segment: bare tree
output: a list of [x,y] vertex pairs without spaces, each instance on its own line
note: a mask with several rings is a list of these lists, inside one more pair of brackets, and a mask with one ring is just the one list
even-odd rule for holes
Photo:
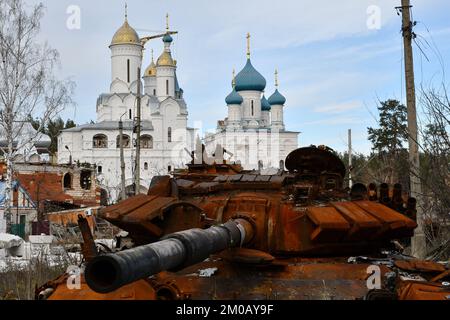
[[[4,133],[7,146],[2,149],[7,168],[6,183],[5,215],[8,231],[11,227],[11,211],[10,204],[13,174],[13,160],[16,151],[38,139],[47,121],[61,112],[64,108],[72,103],[71,95],[74,89],[74,83],[69,80],[58,80],[54,74],[56,68],[59,64],[59,54],[46,43],[41,43],[37,41],[40,30],[40,23],[44,13],[44,7],[42,3],[32,6],[27,5],[23,0],[0,0],[0,130]],[[41,118],[40,127],[35,134],[24,136],[24,129],[30,116]]]
[[421,179],[423,187],[423,191],[424,205],[426,206],[425,217],[427,223],[426,234],[428,240],[432,245],[433,256],[439,258],[447,258],[450,254],[450,240],[449,236],[450,226],[450,100],[444,85],[441,89],[432,88],[428,89],[421,88],[421,93],[419,101],[422,106],[423,110],[421,133],[422,140],[420,144],[423,158],[421,168]]

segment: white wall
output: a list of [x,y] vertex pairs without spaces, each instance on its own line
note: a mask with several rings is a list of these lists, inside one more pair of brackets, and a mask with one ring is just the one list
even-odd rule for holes
[[[176,68],[168,66],[157,66],[157,75],[156,79],[157,83],[156,89],[158,98],[162,101],[169,97],[175,97],[175,76]],[[167,92],[166,86],[167,80],[169,85],[168,89],[168,95]]]
[[[138,79],[137,71],[138,67],[142,67],[142,46],[135,44],[119,44],[110,46],[111,52],[111,82],[117,79],[121,80],[129,85]],[[130,79],[128,79],[128,67],[127,60],[131,61],[130,62]]]
[[[242,105],[242,119],[245,121],[251,121],[249,126],[254,127],[258,127],[261,120],[261,101],[262,93],[258,91],[240,91],[239,94],[243,97],[244,101]],[[253,102],[253,116],[252,113],[252,100]]]
[[298,133],[292,132],[283,132],[271,131],[263,129],[256,130],[236,131],[227,131],[214,134],[205,138],[205,143],[209,154],[213,153],[218,143],[229,151],[234,154],[232,161],[240,161],[245,170],[258,169],[258,162],[262,160],[264,168],[279,168],[280,159],[284,161],[289,153],[298,148]]

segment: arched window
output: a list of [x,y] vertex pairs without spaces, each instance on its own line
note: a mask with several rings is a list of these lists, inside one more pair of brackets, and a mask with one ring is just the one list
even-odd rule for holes
[[169,143],[172,142],[172,129],[170,126],[168,129],[168,141]]
[[254,116],[254,102],[255,101],[251,100],[251,116]]
[[[130,137],[127,135],[123,134],[123,148],[130,148]],[[120,148],[120,135],[118,135],[116,139],[116,147],[119,148]]]
[[132,111],[133,110],[129,109],[129,119],[132,120]]
[[147,172],[148,168],[148,164],[146,161],[144,164],[144,170],[146,170]]
[[156,89],[153,89],[153,95],[156,96]]
[[70,173],[66,173],[63,178],[63,183],[64,189],[72,189],[72,175]]
[[130,83],[130,61],[128,58],[127,63],[127,79],[128,81],[126,82]]
[[166,95],[169,95],[169,80],[166,80]]
[[107,148],[108,146],[108,140],[106,135],[102,134],[98,134],[94,136],[93,141],[93,148]]
[[140,144],[142,149],[153,149],[153,140],[152,136],[148,135],[145,135],[141,136]]

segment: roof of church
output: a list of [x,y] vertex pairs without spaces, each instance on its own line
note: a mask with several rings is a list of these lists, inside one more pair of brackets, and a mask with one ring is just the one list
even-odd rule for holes
[[176,66],[175,62],[172,57],[170,52],[166,51],[164,51],[158,59],[157,62],[157,66],[172,66],[172,67]]
[[228,105],[239,105],[243,103],[243,98],[237,93],[235,89],[233,89],[233,91],[226,97],[225,101],[227,104]]
[[141,44],[140,39],[137,33],[129,24],[127,18],[124,23],[117,31],[113,37],[111,44],[111,45],[124,44],[136,44],[140,45]]
[[270,97],[269,97],[268,101],[270,104],[271,105],[284,105],[286,102],[286,98],[276,89],[275,93]]
[[155,77],[156,75],[156,66],[153,60],[152,59],[151,63],[145,71],[144,73],[144,77]]
[[168,33],[164,35],[163,40],[164,43],[169,43],[173,42],[173,40],[172,36]]
[[267,99],[266,98],[264,94],[263,97],[261,100],[261,110],[264,111],[269,111],[271,110],[271,106]]
[[247,59],[247,62],[245,66],[237,75],[235,80],[236,82],[235,90],[238,92],[241,91],[263,91],[266,86],[266,80],[253,66],[250,59]]
[[[81,125],[73,128],[62,130],[64,132],[80,132],[84,130],[111,130],[118,129],[118,121],[104,121],[96,123]],[[154,130],[153,126],[151,121],[143,120],[141,124],[143,130]],[[125,120],[127,121],[123,121],[123,126],[124,130],[133,130],[134,126],[133,121],[129,120]]]

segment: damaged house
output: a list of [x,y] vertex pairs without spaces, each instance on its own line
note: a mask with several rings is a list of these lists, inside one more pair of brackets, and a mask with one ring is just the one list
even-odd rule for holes
[[[13,194],[10,205],[12,217],[12,232],[22,238],[24,238],[32,232],[32,223],[37,221],[37,214],[38,212],[36,204],[31,197],[27,190],[23,188],[19,181],[13,181]],[[6,183],[0,176],[0,233],[6,233],[6,223],[3,218],[4,216],[5,202],[6,194],[5,196]]]

